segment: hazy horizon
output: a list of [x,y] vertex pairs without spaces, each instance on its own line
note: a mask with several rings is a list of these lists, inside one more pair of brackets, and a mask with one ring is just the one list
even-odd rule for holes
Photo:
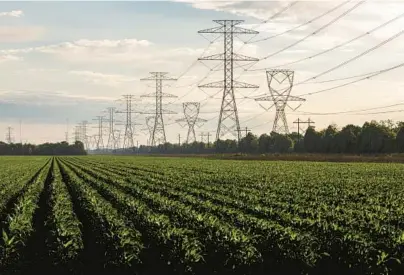
[[[220,80],[223,74],[220,70],[207,75],[218,62],[195,62],[199,57],[223,52],[222,40],[212,44],[196,32],[218,26],[211,20],[228,19],[246,20],[241,27],[259,30],[258,36],[239,36],[245,41],[255,41],[270,37],[268,40],[245,44],[241,39],[234,43],[237,53],[257,58],[270,57],[257,63],[246,71],[236,68],[235,77],[241,81],[261,86],[258,90],[236,90],[236,96],[241,128],[247,127],[257,134],[270,132],[275,115],[274,107],[267,112],[255,101],[243,98],[269,94],[265,72],[262,68],[273,67],[312,56],[363,35],[363,37],[329,52],[282,68],[295,70],[295,84],[331,70],[326,74],[293,88],[291,95],[303,95],[306,100],[297,111],[286,110],[290,131],[298,130],[293,123],[297,118],[314,120],[319,130],[332,123],[342,126],[351,123],[361,125],[365,121],[386,119],[401,120],[400,103],[404,104],[402,67],[372,78],[322,93],[315,93],[356,79],[327,82],[334,79],[351,77],[392,67],[404,62],[403,37],[404,15],[404,3],[384,1],[366,1],[345,15],[341,16],[359,3],[353,0],[309,24],[303,24],[343,3],[336,1],[299,1],[267,23],[263,22],[292,3],[284,1],[180,1],[145,2],[0,2],[0,74],[2,78],[0,89],[0,140],[4,142],[7,128],[13,126],[16,143],[20,141],[20,120],[22,125],[22,141],[34,143],[64,141],[68,118],[70,141],[73,141],[74,126],[84,119],[96,126],[95,117],[104,113],[106,107],[113,106],[123,110],[123,103],[117,101],[124,94],[142,95],[154,92],[153,83],[141,82],[152,71],[168,72],[170,77],[181,77],[164,88],[164,92],[176,95],[180,99],[164,98],[164,108],[178,113],[165,116],[167,141],[178,142],[178,134],[185,138],[187,131],[174,121],[183,117],[181,102],[192,101],[203,102],[199,117],[209,120],[196,133],[207,132],[215,135],[221,102],[219,89],[198,89],[194,84],[203,79],[207,83]],[[148,137],[145,122],[146,114],[135,114],[134,119],[140,130],[134,139],[144,145]],[[154,107],[153,98],[139,99],[134,108],[137,112],[152,111]],[[394,35],[398,36],[376,49],[371,49]],[[394,105],[365,112],[355,111]],[[340,64],[357,56],[357,59],[345,65]],[[263,102],[263,107],[270,107],[270,102]],[[117,119],[123,121],[123,115],[117,115]],[[97,128],[89,128],[96,135]],[[347,111],[352,113],[331,114]],[[335,23],[329,23],[340,16]]]

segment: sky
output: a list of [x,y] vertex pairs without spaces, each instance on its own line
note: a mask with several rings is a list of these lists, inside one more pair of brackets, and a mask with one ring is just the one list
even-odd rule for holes
[[[217,61],[198,61],[198,58],[223,52],[223,39],[215,35],[200,35],[198,31],[218,26],[213,20],[228,19],[245,20],[238,26],[259,31],[258,35],[237,35],[234,40],[234,50],[239,54],[259,58],[260,62],[236,62],[233,74],[238,81],[259,85],[259,89],[236,89],[235,94],[241,128],[247,127],[257,134],[268,133],[272,130],[276,109],[269,101],[257,102],[253,98],[270,96],[265,68],[287,69],[294,71],[294,85],[290,95],[305,98],[305,102],[291,102],[285,110],[290,131],[297,131],[296,119],[312,119],[319,130],[333,123],[341,127],[347,124],[361,125],[366,121],[391,119],[395,121],[403,120],[404,102],[404,66],[349,85],[362,77],[349,78],[389,68],[404,63],[404,33],[404,1],[349,1],[345,3],[336,1],[214,1],[178,0],[174,1],[76,2],[72,1],[18,2],[0,2],[0,140],[5,140],[7,127],[12,127],[15,141],[37,143],[63,141],[68,130],[70,143],[74,140],[73,129],[82,119],[89,122],[89,135],[97,134],[96,116],[104,115],[107,107],[112,106],[124,111],[122,95],[134,94],[134,101],[135,141],[145,145],[149,137],[145,119],[154,109],[154,99],[140,96],[155,93],[154,83],[140,80],[149,76],[149,72],[161,71],[178,80],[164,83],[163,92],[178,98],[163,98],[163,108],[177,113],[164,115],[167,141],[178,142],[178,134],[184,142],[188,129],[175,121],[184,117],[182,102],[201,102],[199,117],[208,120],[202,125],[196,126],[197,138],[201,139],[201,133],[216,134],[222,94],[220,89],[198,88],[198,84],[205,84],[223,79],[223,65]],[[278,86],[273,81],[274,89],[284,89],[286,82]],[[116,113],[117,120],[124,122],[124,114]],[[108,130],[105,122],[104,144],[107,139]],[[117,124],[117,129],[123,130],[123,126]]]

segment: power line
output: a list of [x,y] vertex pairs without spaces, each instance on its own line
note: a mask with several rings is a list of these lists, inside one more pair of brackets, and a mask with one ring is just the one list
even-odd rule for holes
[[368,76],[352,81],[339,85],[325,89],[320,90],[315,92],[311,92],[303,94],[297,95],[300,96],[304,96],[317,94],[326,92],[334,90],[340,88],[348,86],[359,82],[373,78],[377,76],[388,72],[399,68],[404,67],[404,62],[402,63],[397,65],[374,73],[374,74]]
[[[392,105],[387,105],[376,107],[362,109],[345,111],[334,112],[322,113],[303,112],[298,112],[296,113],[307,115],[331,115],[350,114],[354,113],[358,114],[362,112],[372,111],[373,110],[384,109],[393,107],[400,106],[404,105],[404,102],[400,102],[402,103],[390,104]],[[362,113],[365,114],[369,114],[367,113]]]
[[303,81],[302,82],[302,83],[306,83],[310,81],[310,80],[314,80],[320,77],[336,70],[360,58],[368,54],[377,49],[390,42],[404,34],[404,30],[401,30],[401,31],[392,36],[373,47],[339,64],[313,77],[311,77]]
[[[308,35],[283,48],[271,54],[264,57],[260,58],[260,61],[268,59],[285,51],[297,45],[311,37],[317,34],[335,23],[344,17],[358,7],[367,1],[368,0],[364,0],[359,2],[355,5],[329,22]],[[258,69],[250,70],[250,68],[256,64],[256,63],[244,70],[253,71],[261,70],[263,69]],[[348,2],[343,3],[344,4]]]
[[[194,67],[199,61],[197,58],[186,70],[177,77],[177,82],[180,79]],[[204,56],[209,49],[211,45],[215,43],[218,38],[219,40],[220,36],[219,36],[208,44],[208,45],[205,49],[200,56],[200,57]],[[180,88],[176,86],[175,88]]]
[[250,44],[265,41],[269,40],[282,35],[287,34],[293,31],[310,24],[324,17],[352,1],[353,0],[348,0],[338,5],[322,14],[299,25],[280,33],[264,38],[263,38],[253,41],[248,42],[248,44]]
[[[260,25],[268,23],[268,22],[273,20],[281,15],[291,8],[296,5],[299,1],[296,1],[292,2],[288,5],[284,7],[284,8],[272,15],[267,19],[261,22],[256,26],[252,28],[252,30],[256,30]],[[252,37],[248,40],[246,41],[244,45],[247,44],[249,44],[250,41],[255,38],[258,34],[256,34],[256,35]],[[239,50],[240,51],[241,47]]]
[[[330,48],[323,51],[307,57],[303,58],[290,62],[279,65],[273,66],[270,68],[276,68],[289,66],[309,60],[333,51],[337,49],[352,43],[375,32],[380,29],[396,21],[404,16],[404,13],[372,29],[362,34],[342,43]],[[262,70],[266,70],[266,68],[262,68]]]

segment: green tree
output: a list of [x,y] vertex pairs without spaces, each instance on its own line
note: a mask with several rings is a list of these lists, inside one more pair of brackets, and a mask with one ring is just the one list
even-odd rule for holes
[[247,136],[241,139],[239,145],[241,152],[248,153],[254,153],[258,152],[259,143],[257,138],[254,134],[250,133],[248,133]]
[[272,132],[271,134],[271,138],[273,141],[273,151],[279,153],[284,153],[289,152],[293,145],[293,142],[291,138],[289,136],[276,133]]
[[338,130],[336,125],[334,124],[330,125],[329,125],[325,131],[322,139],[322,152],[327,153],[338,153],[339,149],[337,140]]
[[266,134],[263,134],[259,137],[258,142],[258,151],[261,153],[269,153],[271,150],[271,145],[272,141],[270,136]]
[[397,149],[399,153],[404,153],[404,123],[400,123],[402,124],[398,124],[398,131],[396,137],[396,141]]
[[361,133],[361,127],[350,124],[342,128],[340,132],[337,134],[336,139],[337,144],[340,152],[343,153],[348,153],[352,154],[357,152],[358,150],[358,140],[359,136]]
[[395,147],[395,134],[392,128],[387,125],[383,123],[379,123],[375,121],[370,121],[372,122],[367,122],[363,125],[361,133],[359,139],[359,151],[363,153],[388,153],[393,151]]
[[321,151],[322,143],[321,133],[317,132],[313,127],[309,127],[306,132],[304,138],[303,143],[304,141],[304,147],[306,151],[307,152],[312,153],[319,152]]

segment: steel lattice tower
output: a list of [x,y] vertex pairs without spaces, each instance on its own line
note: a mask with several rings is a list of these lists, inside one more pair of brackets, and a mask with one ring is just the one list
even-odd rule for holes
[[121,144],[121,130],[116,130],[115,133],[116,131],[115,137],[116,135],[116,148],[119,149]]
[[234,62],[241,61],[259,61],[258,59],[234,53],[234,36],[245,34],[258,34],[257,31],[245,29],[246,28],[236,27],[245,20],[215,20],[213,21],[221,26],[199,31],[198,33],[222,34],[224,37],[224,53],[199,58],[198,60],[209,60],[224,61],[224,80],[198,86],[201,88],[223,88],[223,92],[222,101],[219,118],[216,136],[216,140],[218,140],[225,135],[229,133],[233,135],[237,134],[238,141],[240,138],[240,127],[235,95],[234,90],[237,88],[258,88],[258,86],[236,81],[234,78]]
[[[162,101],[163,97],[168,97],[172,98],[177,96],[171,94],[163,93],[163,81],[174,81],[178,79],[168,77],[165,75],[169,74],[165,72],[150,72],[152,76],[147,78],[141,79],[143,81],[155,81],[155,86],[156,90],[155,93],[150,94],[146,95],[142,95],[141,97],[155,97],[155,111],[153,114],[155,115],[153,131],[151,141],[151,146],[155,146],[159,144],[163,144],[166,143],[166,137],[163,116],[163,114],[173,114],[176,112],[169,111],[163,109],[163,103]],[[152,114],[147,112],[143,114]]]
[[82,141],[85,147],[85,150],[89,150],[90,145],[87,133],[88,121],[82,121],[80,125],[80,141]]
[[7,143],[9,144],[13,143],[14,138],[13,138],[12,134],[13,128],[11,127],[7,127],[6,140]]
[[75,126],[74,135],[74,140],[75,142],[80,141],[80,126]]
[[98,130],[98,136],[97,134],[94,138],[96,147],[97,150],[101,150],[104,149],[103,135],[104,117],[105,116],[97,116],[95,120],[98,121],[98,126],[96,127]]
[[145,118],[145,122],[146,122],[147,129],[142,129],[144,130],[148,130],[149,136],[148,142],[147,145],[149,146],[151,142],[152,138],[153,132],[155,121],[154,122],[155,118],[154,116],[149,116]]
[[[267,76],[268,86],[270,93],[270,95],[261,97],[254,99],[257,101],[270,101],[274,103],[267,110],[275,106],[276,110],[276,113],[272,131],[281,134],[289,134],[289,130],[285,112],[285,108],[287,107],[291,108],[292,110],[296,110],[297,108],[293,109],[289,106],[287,102],[293,101],[302,102],[306,99],[290,95],[291,91],[293,87],[294,75],[294,71],[286,70],[271,70],[266,72]],[[286,87],[281,89],[275,88],[275,84],[279,85],[284,84],[287,80]],[[277,81],[274,84],[273,80]]]
[[126,109],[125,111],[117,111],[117,113],[122,113],[126,114],[125,129],[123,147],[125,149],[133,148],[134,146],[134,132],[135,132],[132,121],[132,114],[135,113],[132,106],[134,95],[124,95],[123,97],[125,101]]
[[186,142],[187,144],[191,142],[191,143],[196,141],[195,126],[196,124],[199,128],[202,124],[208,120],[198,118],[200,109],[200,103],[196,102],[184,102],[183,105],[184,118],[176,120],[182,127],[184,127],[183,123],[185,122],[188,126],[188,130]]
[[107,148],[113,150],[117,149],[117,140],[115,135],[115,131],[114,126],[115,128],[115,121],[114,117],[116,110],[116,108],[114,107],[108,107],[107,109],[109,117],[109,119],[107,120],[109,124],[109,133],[107,145]]

